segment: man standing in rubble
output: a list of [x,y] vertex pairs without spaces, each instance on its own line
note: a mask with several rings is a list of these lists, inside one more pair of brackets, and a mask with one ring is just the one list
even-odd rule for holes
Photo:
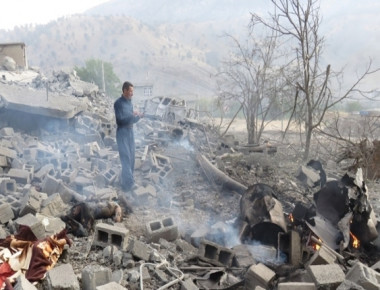
[[133,94],[133,85],[129,82],[124,82],[122,89],[122,96],[116,100],[114,104],[114,108],[117,126],[116,137],[120,159],[122,167],[122,170],[120,178],[120,183],[122,190],[126,192],[132,190],[135,184],[134,180],[135,150],[135,144],[133,128],[133,124],[140,120],[143,116],[142,113],[133,110],[132,98]]

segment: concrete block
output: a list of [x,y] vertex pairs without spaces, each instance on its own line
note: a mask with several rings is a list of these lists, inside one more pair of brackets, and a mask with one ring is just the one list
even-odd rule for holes
[[253,257],[246,244],[239,244],[241,245],[234,246],[232,249],[234,253],[235,258],[234,260],[234,264],[238,267],[247,268],[257,263],[255,259]]
[[12,179],[8,177],[4,177],[6,178],[0,178],[0,194],[7,195],[16,191],[17,187],[16,180]]
[[128,289],[115,282],[111,282],[104,285],[98,286],[97,285],[96,290],[121,290]]
[[108,168],[97,177],[97,184],[102,185],[112,185],[116,179],[118,172],[111,168]]
[[337,290],[364,290],[366,289],[361,286],[360,286],[353,282],[348,280],[344,280],[336,289]]
[[291,230],[293,231],[290,231],[290,242],[289,255],[290,263],[294,266],[298,266],[301,264],[302,260],[302,253],[301,238],[299,233],[295,231]]
[[24,164],[22,168],[24,170],[28,172],[29,172],[29,179],[30,181],[33,180],[34,176],[34,165],[28,164]]
[[132,240],[129,244],[127,251],[132,254],[135,258],[142,260],[147,261],[149,260],[150,254],[152,250],[144,243],[140,241],[136,240]]
[[56,193],[51,195],[45,200],[41,203],[41,214],[54,217],[57,216],[57,217],[62,215],[65,211],[67,207],[67,206],[63,201],[59,193]]
[[0,168],[6,168],[10,167],[10,165],[8,161],[7,157],[3,156],[0,156]]
[[7,223],[8,221],[13,219],[15,217],[11,205],[8,203],[4,203],[0,205],[0,223],[3,224]]
[[306,268],[308,272],[312,278],[315,284],[318,289],[336,289],[345,279],[345,275],[343,271],[338,264],[330,264],[326,265],[311,265]]
[[363,288],[371,290],[380,289],[380,273],[379,273],[365,265],[360,262],[358,262],[347,272],[346,277],[346,279],[356,283],[357,284],[363,287]]
[[64,183],[69,184],[73,182],[77,176],[78,172],[78,170],[74,169],[66,168],[68,169],[63,170],[62,174],[61,172],[61,178]]
[[41,182],[46,176],[47,175],[53,176],[55,175],[55,171],[54,166],[53,164],[45,164],[47,165],[43,165],[39,170],[35,172],[34,177],[35,180]]
[[74,290],[78,290],[80,289],[80,285],[76,275],[71,264],[61,264],[63,265],[56,266],[48,271],[44,283],[47,287],[43,289],[61,289]]
[[110,268],[103,267],[99,265],[87,265],[82,271],[82,289],[85,290],[96,290],[98,286],[106,285],[107,284],[111,282],[112,282],[112,272]]
[[23,153],[23,159],[27,160],[28,161],[32,160],[36,160],[37,154],[37,148],[24,148]]
[[246,245],[249,250],[252,256],[256,261],[261,262],[265,264],[267,262],[274,262],[278,259],[277,254],[277,250],[275,247],[257,243],[259,244]]
[[176,246],[176,250],[187,255],[191,255],[192,256],[197,254],[198,250],[198,249],[185,240],[180,238],[177,238],[174,242]]
[[319,248],[319,250],[314,253],[307,264],[308,265],[318,265],[333,264],[335,263],[337,259],[335,255],[323,245]]
[[60,184],[61,181],[55,178],[55,177],[48,174],[47,174],[43,180],[41,186],[41,190],[49,195],[51,195],[58,192],[58,188]]
[[316,290],[315,284],[314,283],[300,282],[288,282],[284,283],[279,283],[278,286],[277,290]]
[[81,193],[83,192],[83,188],[94,184],[92,179],[82,176],[77,176],[74,181],[73,184],[74,184],[74,188],[76,192]]
[[161,238],[165,239],[169,241],[172,241],[178,238],[178,227],[174,222],[173,218],[171,217],[162,218],[164,219],[148,222],[146,225],[147,236],[149,241],[152,242],[156,242]]
[[234,258],[234,254],[233,251],[227,248],[221,246],[217,244],[206,240],[202,240],[198,252],[198,256],[200,259],[217,266],[223,266],[230,267],[232,264]]
[[29,171],[21,169],[13,168],[12,168],[8,171],[7,176],[10,178],[14,179],[16,182],[17,183],[26,184],[30,183],[30,175]]
[[37,212],[36,217],[44,226],[45,232],[45,236],[50,236],[56,234],[60,232],[66,228],[66,224],[58,217],[54,217],[43,215],[38,213]]
[[271,289],[276,273],[260,262],[259,264],[253,265],[250,267],[246,273],[245,278],[245,284],[244,286],[246,290],[255,289],[255,287],[259,286],[264,288],[265,289]]
[[21,201],[21,204],[19,213],[19,217],[21,217],[29,213],[33,214],[34,215],[38,212],[39,212],[41,205],[41,199],[39,194],[35,191],[30,190],[24,197]]
[[17,229],[22,225],[27,226],[32,230],[37,239],[42,239],[46,237],[45,230],[45,228],[41,221],[36,217],[32,214],[28,214],[22,217],[18,218],[14,221]]
[[123,250],[127,248],[128,242],[129,230],[124,227],[111,225],[103,223],[98,223],[95,228],[95,234],[94,245],[102,247],[105,247],[109,245],[114,245]]
[[14,159],[17,157],[17,153],[16,151],[6,147],[0,146],[0,156],[4,156],[9,158]]
[[37,288],[28,280],[26,278],[24,274],[22,274],[17,277],[13,290],[37,290]]
[[0,240],[3,239],[5,239],[7,236],[7,234],[3,227],[0,225]]

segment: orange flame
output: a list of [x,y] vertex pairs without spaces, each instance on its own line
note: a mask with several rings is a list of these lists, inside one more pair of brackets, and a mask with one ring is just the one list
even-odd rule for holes
[[350,232],[350,235],[352,239],[352,246],[355,248],[359,248],[360,246],[360,242],[358,238],[357,240],[357,237]]
[[294,222],[294,218],[291,212],[289,215],[290,222],[291,220],[292,224]]

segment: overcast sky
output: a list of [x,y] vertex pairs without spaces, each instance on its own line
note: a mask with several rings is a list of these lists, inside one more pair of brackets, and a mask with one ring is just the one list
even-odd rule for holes
[[44,0],[6,0],[2,2],[0,13],[0,29],[13,29],[15,25],[36,24],[44,24],[61,17],[84,12],[86,10],[110,0],[66,0],[62,1]]

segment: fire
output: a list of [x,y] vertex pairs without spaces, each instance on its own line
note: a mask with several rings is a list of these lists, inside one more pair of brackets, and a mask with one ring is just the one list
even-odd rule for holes
[[294,222],[294,218],[291,212],[289,215],[290,222],[291,220],[292,224]]
[[352,239],[352,246],[355,248],[359,248],[360,244],[359,238],[358,240],[357,237],[350,232],[350,235]]

